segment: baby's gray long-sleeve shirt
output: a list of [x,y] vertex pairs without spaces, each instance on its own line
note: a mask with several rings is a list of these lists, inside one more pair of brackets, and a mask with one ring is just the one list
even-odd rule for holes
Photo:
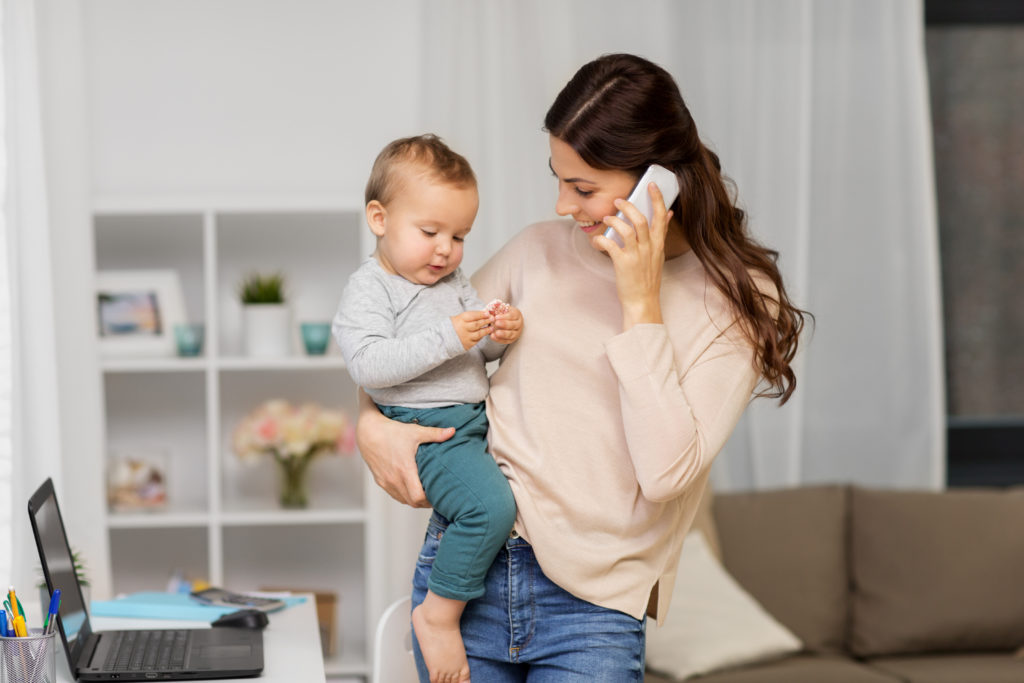
[[450,318],[466,310],[483,310],[485,306],[460,268],[433,285],[419,285],[383,270],[375,258],[371,256],[353,273],[344,290],[331,328],[353,379],[378,405],[398,405],[416,408],[429,408],[483,401],[490,388],[484,364],[501,356],[506,346],[486,337],[468,351],[464,349]]

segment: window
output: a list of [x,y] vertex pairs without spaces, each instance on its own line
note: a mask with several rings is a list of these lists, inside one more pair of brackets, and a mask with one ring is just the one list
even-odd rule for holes
[[926,43],[933,123],[945,332],[950,485],[1024,483],[1024,304],[1020,303],[1024,288],[1024,4],[1016,0],[969,2],[953,0],[926,0]]

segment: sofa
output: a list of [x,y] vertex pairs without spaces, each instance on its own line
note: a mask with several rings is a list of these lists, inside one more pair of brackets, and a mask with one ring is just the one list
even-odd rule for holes
[[[698,524],[725,572],[785,635],[776,649],[753,654],[749,663],[734,657],[716,669],[682,677],[706,683],[1024,683],[1024,489],[954,489],[938,492],[873,489],[846,485],[823,485],[751,492],[717,493],[709,503],[710,517]],[[679,664],[691,635],[696,637],[695,656],[711,648],[698,637],[715,628],[706,612],[685,608],[671,611],[664,627],[648,625],[647,683],[682,681]],[[690,584],[701,580],[699,571],[680,571],[675,588],[681,600],[697,600],[711,589]],[[748,617],[720,631],[717,641],[740,647]],[[672,622],[690,629],[690,636],[671,630]]]

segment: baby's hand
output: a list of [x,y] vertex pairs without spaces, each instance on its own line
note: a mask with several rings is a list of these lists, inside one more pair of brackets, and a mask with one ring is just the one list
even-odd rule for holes
[[468,350],[492,331],[492,317],[485,311],[466,311],[450,318],[464,349]]
[[523,317],[521,311],[513,306],[499,302],[502,306],[496,307],[492,305],[487,308],[491,310],[495,310],[493,328],[490,334],[491,339],[501,344],[510,344],[520,337],[523,326]]

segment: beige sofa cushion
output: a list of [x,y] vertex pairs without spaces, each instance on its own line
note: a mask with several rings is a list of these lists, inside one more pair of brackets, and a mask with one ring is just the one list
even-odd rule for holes
[[683,546],[667,619],[662,626],[649,621],[646,636],[646,662],[650,669],[681,680],[724,668],[775,659],[800,651],[802,646],[798,639],[760,606],[728,573],[711,552],[702,532],[696,531],[689,533]]
[[[693,683],[902,683],[902,679],[887,673],[873,669],[869,666],[836,656],[797,655],[779,661],[715,673],[691,679]],[[648,672],[644,683],[669,683],[677,680]]]
[[713,504],[724,565],[738,582],[771,614],[789,629],[813,652],[842,652],[845,645],[848,614],[847,527],[848,486],[809,486],[797,488],[743,493],[717,493]]
[[1024,662],[1007,654],[980,653],[980,654],[941,655],[877,659],[870,662],[871,666],[896,676],[907,683],[1021,683],[1024,679]]
[[951,651],[1013,651],[1024,639],[1024,490],[969,489],[940,492],[887,491],[856,488],[851,492],[851,576],[852,582],[850,650],[859,657]]

